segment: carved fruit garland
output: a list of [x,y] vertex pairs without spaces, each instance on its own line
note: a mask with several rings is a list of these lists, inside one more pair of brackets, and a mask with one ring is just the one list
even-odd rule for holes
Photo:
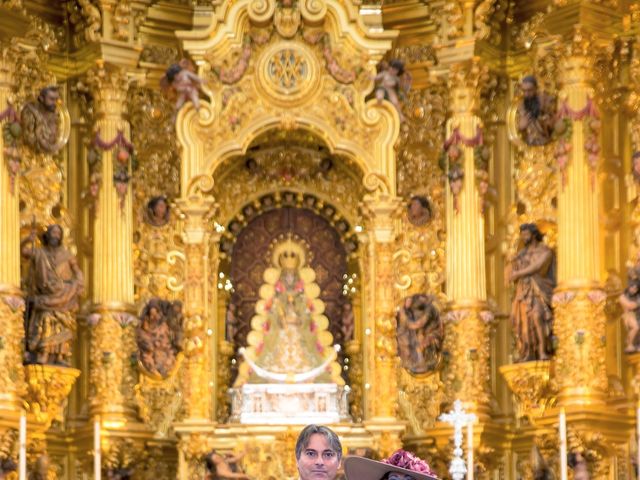
[[94,147],[102,151],[109,151],[117,147],[114,151],[115,162],[113,162],[114,167],[113,180],[116,191],[120,200],[120,208],[123,209],[129,182],[131,178],[129,174],[129,162],[132,158],[134,151],[133,144],[128,141],[120,129],[115,137],[110,141],[103,140],[100,136],[100,131],[96,132],[93,143]]
[[591,185],[592,191],[595,187],[595,183],[600,151],[599,138],[601,124],[599,113],[591,98],[587,98],[587,102],[584,108],[577,110],[572,110],[565,99],[558,112],[558,120],[556,124],[556,130],[560,135],[555,151],[555,155],[557,164],[562,176],[562,187],[566,186],[567,179],[566,174],[566,168],[569,162],[571,149],[571,134],[574,121],[582,121],[584,128],[584,147],[587,161],[591,171]]
[[464,177],[464,169],[460,159],[463,154],[460,145],[471,148],[479,147],[483,145],[483,135],[482,130],[479,126],[474,137],[466,137],[461,134],[459,127],[456,127],[448,139],[444,143],[444,154],[449,164],[448,173],[449,186],[453,197],[453,204],[456,214],[459,213],[459,203],[458,199]]
[[2,132],[4,141],[4,147],[3,152],[6,160],[6,164],[10,177],[10,186],[11,194],[13,194],[15,189],[15,179],[20,169],[21,159],[18,147],[18,141],[21,136],[22,132],[21,126],[19,122],[18,114],[11,104],[8,104],[7,108],[0,113],[0,122],[7,121],[3,128]]

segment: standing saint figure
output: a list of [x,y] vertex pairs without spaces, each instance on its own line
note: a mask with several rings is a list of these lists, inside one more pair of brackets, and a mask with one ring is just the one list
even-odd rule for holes
[[523,136],[526,143],[531,146],[540,146],[545,145],[551,141],[555,123],[556,105],[556,99],[548,94],[538,92],[538,83],[534,76],[528,75],[523,78],[521,82],[521,87],[523,98],[517,110],[517,126],[518,130]]
[[71,341],[75,333],[76,324],[75,313],[78,308],[78,300],[84,289],[84,278],[75,258],[67,249],[62,246],[63,232],[61,226],[55,224],[48,227],[41,239],[42,248],[35,248],[33,244],[35,238],[34,233],[22,243],[22,255],[30,259],[29,273],[26,280],[27,296],[27,307],[25,311],[25,322],[26,344],[25,363],[54,364],[68,366],[71,353]]
[[518,252],[512,262],[509,280],[515,284],[515,293],[512,303],[511,319],[514,335],[516,339],[517,361],[546,360],[552,351],[551,341],[553,316],[552,307],[552,295],[555,284],[555,257],[551,249],[542,242],[543,236],[536,224],[529,223],[520,225],[520,238],[525,247]]

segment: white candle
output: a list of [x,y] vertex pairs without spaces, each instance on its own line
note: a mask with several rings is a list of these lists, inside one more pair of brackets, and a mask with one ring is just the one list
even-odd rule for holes
[[561,480],[567,480],[567,441],[566,418],[564,408],[562,408],[560,412],[559,425],[560,452]]
[[640,401],[637,408],[636,416],[637,426],[637,463],[639,471],[640,471]]
[[467,425],[467,447],[468,451],[467,456],[467,480],[474,480],[474,455],[473,428],[473,422],[474,421],[470,420]]
[[26,480],[26,475],[27,471],[26,464],[27,460],[26,459],[27,423],[26,414],[22,410],[19,423],[19,480]]
[[101,438],[100,419],[101,418],[97,417],[94,423],[94,480],[101,480]]

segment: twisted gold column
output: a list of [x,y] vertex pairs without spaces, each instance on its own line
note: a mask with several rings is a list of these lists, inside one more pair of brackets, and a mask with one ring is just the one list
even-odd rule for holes
[[[490,385],[489,359],[491,322],[493,318],[486,305],[486,289],[484,223],[476,181],[476,170],[473,147],[462,142],[457,145],[460,150],[460,165],[464,173],[461,189],[456,198],[451,188],[447,189],[446,205],[447,225],[447,271],[446,292],[450,302],[446,321],[445,348],[450,354],[449,373],[447,377],[447,392],[450,400],[459,399],[479,415],[487,417],[489,413]],[[451,136],[456,128],[464,139],[474,139],[481,122],[474,112],[479,95],[479,65],[473,60],[452,67],[451,76],[452,117],[447,124],[447,137]]]
[[395,311],[393,257],[395,233],[395,218],[401,205],[401,200],[393,195],[382,193],[376,193],[365,198],[363,209],[369,221],[370,243],[370,271],[372,316],[373,320],[365,330],[365,343],[368,347],[366,357],[373,360],[367,367],[367,383],[369,387],[366,395],[369,400],[368,419],[364,422],[367,429],[374,434],[377,448],[383,456],[389,455],[400,446],[400,436],[405,427],[397,421],[397,371],[399,359],[397,355],[395,332],[396,326]]
[[[102,150],[100,169],[102,181],[98,197],[98,207],[93,226],[94,245],[92,298],[94,309],[90,354],[91,364],[90,380],[95,394],[92,399],[92,413],[100,416],[104,424],[117,429],[127,421],[135,418],[133,391],[136,372],[129,358],[135,350],[133,270],[132,257],[132,203],[131,188],[128,184],[122,201],[114,184],[114,166],[117,148]],[[121,132],[130,139],[130,126],[123,116],[126,110],[127,81],[126,72],[120,68],[100,63],[88,73],[88,82],[91,87],[97,118],[94,131],[106,142],[110,142]]]
[[[0,134],[0,243],[1,247],[0,262],[0,330],[3,344],[0,353],[0,371],[4,372],[0,379],[0,410],[18,411],[19,398],[19,387],[23,380],[22,362],[23,322],[24,302],[20,288],[20,228],[19,205],[19,175],[15,175],[13,189],[11,176],[4,153],[4,136]],[[0,111],[5,111],[11,90],[12,67],[0,58]]]

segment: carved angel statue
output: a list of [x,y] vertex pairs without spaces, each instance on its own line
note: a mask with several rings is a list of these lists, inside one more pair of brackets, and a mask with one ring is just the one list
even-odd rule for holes
[[379,104],[385,99],[389,100],[397,110],[402,122],[405,118],[401,109],[400,101],[410,89],[412,79],[409,73],[405,71],[404,63],[401,60],[395,59],[388,62],[381,62],[378,66],[378,72],[374,79],[376,83],[375,92],[376,98]]
[[627,330],[627,335],[625,353],[632,353],[640,350],[638,338],[638,334],[640,330],[640,281],[633,272],[629,276],[628,286],[619,298],[619,302],[623,309],[623,321]]
[[192,102],[196,110],[200,109],[199,95],[199,91],[203,81],[194,71],[194,67],[192,62],[186,59],[182,59],[179,63],[169,66],[160,82],[162,90],[166,93],[169,98],[173,98],[175,95],[176,101],[175,107],[178,111],[188,99]]

